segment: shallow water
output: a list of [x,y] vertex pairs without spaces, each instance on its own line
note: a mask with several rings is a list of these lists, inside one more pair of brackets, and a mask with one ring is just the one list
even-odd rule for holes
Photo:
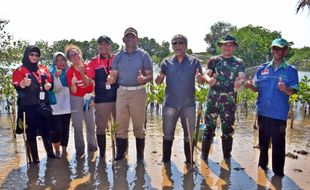
[[195,149],[194,156],[195,164],[193,169],[184,164],[183,137],[181,127],[177,127],[172,153],[171,164],[166,166],[161,163],[162,151],[162,142],[161,119],[156,113],[148,113],[148,119],[147,132],[144,164],[136,164],[135,140],[131,131],[129,138],[128,158],[116,163],[112,168],[111,155],[111,141],[108,135],[107,140],[107,154],[105,160],[99,159],[95,153],[90,153],[80,158],[75,156],[72,128],[71,129],[68,150],[68,154],[64,155],[59,159],[47,159],[44,150],[42,140],[38,137],[40,165],[27,165],[23,140],[21,135],[17,135],[17,140],[13,140],[8,118],[4,116],[0,117],[0,189],[126,189],[291,189],[310,189],[310,155],[297,154],[294,150],[304,150],[310,153],[310,119],[296,120],[293,129],[287,127],[287,144],[286,151],[298,156],[298,159],[286,158],[285,172],[286,176],[283,178],[275,177],[270,169],[267,173],[257,168],[259,150],[253,147],[258,144],[257,130],[253,130],[253,114],[249,114],[246,120],[241,113],[235,129],[233,152],[231,160],[224,160],[222,156],[221,147],[220,131],[218,127],[210,153],[208,165],[200,159],[200,145]]

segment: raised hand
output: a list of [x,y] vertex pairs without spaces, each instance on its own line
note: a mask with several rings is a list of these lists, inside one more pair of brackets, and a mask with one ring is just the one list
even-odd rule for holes
[[57,78],[62,74],[62,70],[61,69],[57,69],[55,73],[55,77]]
[[217,80],[216,81],[217,75],[214,73],[210,79],[208,80],[210,81],[207,81],[210,86],[214,86],[215,85]]
[[237,76],[235,82],[234,81],[234,86],[236,89],[240,89],[241,85],[242,87],[243,81],[244,81],[241,77]]
[[284,82],[282,82],[282,77],[279,77],[278,87],[280,91],[281,91],[285,92],[286,90],[286,86]]
[[52,86],[51,83],[50,84],[46,78],[45,81],[44,87],[46,91],[47,89],[47,91],[51,89]]
[[141,70],[139,70],[137,78],[137,82],[141,84],[144,84],[145,82],[145,78],[142,73]]
[[73,73],[73,76],[71,80],[71,85],[73,85],[71,86],[76,85],[77,81],[77,79],[75,73]]
[[80,64],[77,68],[77,69],[81,74],[85,74],[85,68],[84,64]]
[[26,86],[30,86],[31,84],[31,79],[29,78],[29,74],[26,74],[24,79],[23,80],[24,85]]
[[200,73],[198,68],[197,67],[195,75],[196,79],[199,83],[204,83],[205,81],[205,80],[202,74]]
[[155,80],[156,84],[158,85],[162,83],[164,79],[165,75],[163,74],[161,70],[160,70]]
[[254,83],[251,75],[250,74],[249,79],[245,84],[245,88],[249,88],[253,86]]
[[106,84],[109,84],[110,85],[115,83],[115,78],[113,76],[109,75],[108,75]]

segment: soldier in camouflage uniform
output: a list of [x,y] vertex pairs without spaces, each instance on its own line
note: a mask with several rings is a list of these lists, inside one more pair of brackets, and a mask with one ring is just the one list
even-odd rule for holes
[[219,114],[220,115],[222,135],[222,149],[224,158],[230,158],[231,156],[232,144],[233,140],[232,136],[234,132],[233,125],[235,120],[236,100],[236,96],[235,89],[239,89],[243,82],[245,77],[243,60],[233,56],[233,52],[238,46],[236,39],[232,36],[226,35],[223,40],[218,42],[218,44],[222,50],[222,54],[211,58],[208,62],[208,66],[205,77],[206,80],[210,86],[210,88],[207,100],[207,107],[205,113],[205,117],[206,129],[203,136],[202,147],[202,159],[207,161],[210,148],[214,135],[215,137],[216,121]]

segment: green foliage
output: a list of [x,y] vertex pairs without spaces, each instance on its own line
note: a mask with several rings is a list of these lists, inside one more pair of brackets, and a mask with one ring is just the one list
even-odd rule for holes
[[291,64],[303,66],[307,66],[308,64],[310,67],[310,47],[303,47],[305,48],[297,49],[292,49],[293,54],[291,58],[287,61]]
[[239,48],[236,50],[235,55],[243,59],[246,67],[249,67],[258,65],[264,62],[265,62],[267,57],[271,60],[271,56],[270,45],[273,39],[277,37],[281,36],[281,33],[276,31],[271,32],[271,31],[260,26],[255,26],[249,25],[245,27],[243,27],[233,32],[232,31],[232,35],[236,36],[237,40],[238,40]]
[[249,89],[242,89],[244,90],[238,91],[237,96],[237,104],[241,104],[246,107],[249,107],[254,104],[257,98],[257,93],[256,93]]
[[298,92],[298,96],[297,100],[302,103],[308,103],[309,105],[310,101],[310,78],[309,78],[306,76],[305,75],[303,79],[302,77],[302,79],[299,83],[299,87],[300,87]]
[[139,46],[147,52],[149,53],[149,55],[153,58],[152,60],[157,64],[161,63],[162,60],[169,55],[170,52],[169,47],[170,46],[169,42],[162,41],[162,45],[159,45],[153,38],[149,39],[148,37],[144,37],[139,39]]
[[205,35],[204,41],[208,44],[207,52],[213,55],[217,54],[217,46],[218,48],[217,42],[224,36],[232,31],[236,30],[237,28],[236,26],[232,26],[230,23],[222,22],[224,21],[220,21],[211,26],[211,32]]
[[195,96],[197,103],[198,101],[200,105],[204,103],[206,100],[207,95],[209,90],[208,85],[204,84],[197,84],[196,82],[195,87]]
[[194,53],[193,52],[192,49],[188,49],[187,48],[186,53],[190,55]]
[[[205,40],[209,46],[207,51],[213,55],[217,54],[221,54],[221,50],[216,43],[221,39],[228,33],[234,35],[237,39],[239,46],[235,52],[235,55],[243,59],[246,67],[250,67],[254,66],[259,65],[266,61],[266,59],[271,59],[270,45],[273,39],[281,36],[281,33],[276,31],[271,31],[267,29],[260,26],[254,26],[250,25],[237,29],[237,27],[233,26],[229,23],[219,22],[214,24],[211,28],[211,33],[206,34]],[[291,52],[288,57],[289,57],[293,54]]]
[[155,102],[160,105],[163,103],[164,99],[164,91],[165,87],[163,83],[159,85],[155,85],[151,83],[149,83],[146,85],[148,90],[147,91],[147,104],[152,103],[150,102]]

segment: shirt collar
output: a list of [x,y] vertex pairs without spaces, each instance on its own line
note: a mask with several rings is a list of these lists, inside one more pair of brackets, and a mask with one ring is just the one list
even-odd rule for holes
[[[126,48],[125,46],[122,50],[124,53],[128,53],[127,49]],[[138,51],[138,47],[136,47],[134,51],[132,52],[134,52]]]
[[[287,63],[285,59],[283,58],[280,64],[279,63],[279,68],[286,68],[287,67]],[[273,58],[271,62],[270,60],[270,64],[269,62],[268,67],[274,66],[273,65],[274,60]]]
[[[175,55],[173,55],[172,59],[177,62],[178,62]],[[187,56],[189,55],[185,54],[183,61],[187,59],[189,57]]]

